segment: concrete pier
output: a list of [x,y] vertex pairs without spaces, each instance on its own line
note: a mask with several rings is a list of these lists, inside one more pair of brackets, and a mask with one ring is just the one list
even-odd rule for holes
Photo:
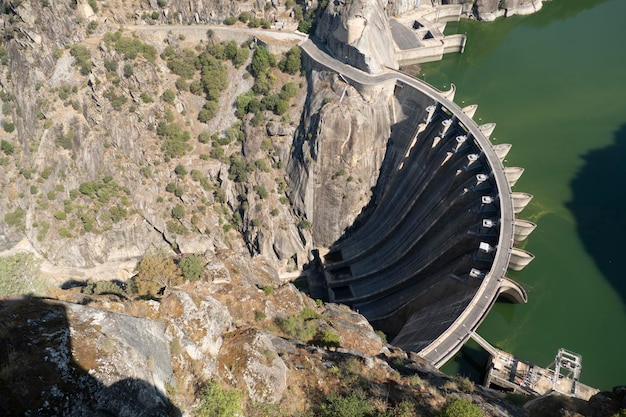
[[495,152],[498,157],[502,162],[507,155],[512,147],[512,145],[510,144],[498,144],[493,146]]
[[514,222],[514,241],[519,242],[523,241],[534,231],[537,226],[535,223],[526,220],[516,219]]
[[532,194],[520,192],[511,192],[511,196],[513,204],[514,213],[519,214],[528,204],[532,200],[533,196]]
[[523,173],[524,172],[524,168],[518,167],[505,167],[504,169],[504,173],[509,183],[510,187],[513,187],[517,182]]
[[514,271],[520,271],[526,267],[534,258],[533,254],[525,250],[518,248],[514,248],[511,250],[511,254],[508,268]]

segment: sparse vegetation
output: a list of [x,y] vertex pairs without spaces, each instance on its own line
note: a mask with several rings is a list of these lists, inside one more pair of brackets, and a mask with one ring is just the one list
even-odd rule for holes
[[197,416],[202,417],[233,417],[242,415],[241,403],[243,396],[238,390],[226,390],[216,381],[211,381],[204,390],[202,396],[201,403],[197,411]]
[[14,255],[0,258],[0,297],[28,294],[41,294],[48,285],[41,278],[39,274],[39,261],[35,259],[33,255],[24,253],[18,253]]
[[482,411],[475,405],[469,401],[465,399],[458,398],[453,400],[439,413],[438,417],[482,417],[483,415]]
[[79,67],[80,73],[83,75],[88,75],[91,71],[92,66],[91,57],[91,53],[89,49],[83,45],[77,44],[70,47],[70,54],[74,57],[75,61],[75,65]]

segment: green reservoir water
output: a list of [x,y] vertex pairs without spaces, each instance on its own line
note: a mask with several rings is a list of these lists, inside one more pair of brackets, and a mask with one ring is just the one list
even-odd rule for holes
[[[582,382],[604,390],[626,382],[626,137],[626,0],[553,0],[535,15],[502,19],[492,23],[463,21],[449,29],[469,35],[465,53],[448,56],[441,62],[424,65],[420,77],[441,90],[453,83],[457,86],[456,102],[461,105],[479,104],[475,118],[479,123],[496,122],[497,127],[492,137],[494,143],[512,143],[513,147],[504,165],[525,167],[525,173],[513,190],[533,193],[534,199],[518,217],[536,222],[539,226],[522,246],[537,257],[523,272],[508,274],[527,288],[529,297],[528,305],[497,304],[479,329],[479,333],[494,345],[541,366],[549,365],[560,346],[583,355]],[[444,367],[444,371],[465,373],[477,353],[470,344],[462,358],[457,357]]]

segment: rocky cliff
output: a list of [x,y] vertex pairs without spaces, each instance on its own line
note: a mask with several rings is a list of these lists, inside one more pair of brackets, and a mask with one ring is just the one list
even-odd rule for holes
[[338,59],[369,73],[380,73],[385,67],[398,68],[394,53],[394,45],[385,9],[385,3],[381,0],[366,1],[362,0],[345,2],[329,2],[324,14],[320,17],[315,34],[326,43],[328,50]]
[[[35,253],[44,260],[43,269],[59,276],[128,277],[140,256],[151,246],[165,244],[183,253],[229,247],[251,254],[262,254],[289,270],[306,258],[305,241],[298,229],[298,222],[285,195],[284,168],[294,127],[289,120],[299,120],[305,90],[297,88],[284,113],[259,110],[256,120],[250,112],[235,116],[234,101],[251,89],[254,79],[245,80],[247,62],[221,64],[227,81],[218,87],[219,105],[210,121],[198,120],[210,84],[191,63],[191,72],[182,76],[184,50],[197,55],[205,48],[234,39],[246,39],[246,35],[210,34],[202,27],[178,35],[166,25],[150,30],[140,30],[152,24],[219,21],[240,7],[263,14],[278,10],[255,4],[212,2],[132,2],[124,11],[107,1],[63,2],[16,1],[3,4],[2,72],[0,78],[2,93],[0,187],[6,197],[0,206],[0,253],[13,253],[17,248]],[[275,68],[266,94],[276,93],[289,80],[297,87],[302,81],[297,75],[287,76]],[[251,57],[248,42],[235,46],[249,51],[239,56]],[[238,164],[244,164],[245,175],[233,174]],[[131,29],[118,32],[119,24],[128,24]],[[282,13],[288,15],[291,9],[280,6]],[[171,210],[181,206],[175,217]],[[169,56],[158,56],[167,49]]]
[[526,400],[476,386],[465,378],[445,376],[415,357],[386,344],[361,315],[343,306],[315,302],[290,283],[283,284],[270,264],[225,249],[214,254],[207,252],[203,278],[167,288],[164,293],[154,297],[134,297],[122,290],[90,291],[80,286],[54,292],[51,298],[16,298],[0,300],[0,394],[2,415],[133,416],[176,415],[223,416],[336,416],[349,407],[367,415],[413,417],[438,415],[441,410],[460,403],[472,415],[509,417],[569,415],[573,416],[610,417],[624,407],[624,390],[602,393],[587,403],[557,396],[535,401],[525,410],[517,404]]
[[334,73],[311,71],[308,76],[309,92],[302,121],[294,141],[293,152],[288,169],[290,175],[294,205],[311,223],[314,246],[328,247],[338,239],[347,227],[351,226],[363,207],[368,204],[385,154],[386,144],[390,134],[391,119],[388,94],[382,94],[366,99],[348,84],[344,82]]

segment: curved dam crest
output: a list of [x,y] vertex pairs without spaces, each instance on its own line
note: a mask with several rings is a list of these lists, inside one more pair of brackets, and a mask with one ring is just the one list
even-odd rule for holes
[[324,283],[330,301],[344,303],[359,311],[376,327],[386,332],[399,347],[416,352],[438,368],[459,350],[477,328],[499,296],[505,294],[515,301],[526,302],[525,290],[505,276],[508,269],[520,270],[532,260],[532,254],[513,247],[516,236],[522,241],[535,228],[514,218],[532,196],[510,191],[522,172],[522,168],[503,168],[502,161],[511,146],[493,147],[488,139],[496,124],[477,125],[471,118],[477,107],[472,106],[462,109],[453,102],[454,88],[445,94],[408,75],[392,70],[373,76],[336,60],[326,53],[323,46],[311,39],[301,44],[309,68],[334,72],[364,95],[388,94],[394,118],[385,156],[371,200],[352,226],[323,256]]

